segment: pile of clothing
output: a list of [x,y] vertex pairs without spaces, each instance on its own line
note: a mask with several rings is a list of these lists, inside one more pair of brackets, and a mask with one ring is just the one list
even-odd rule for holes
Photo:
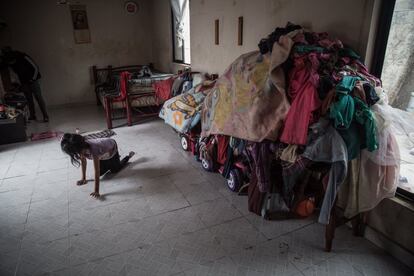
[[[410,131],[409,118],[403,122],[394,119],[403,116],[413,119],[412,115],[389,106],[379,79],[370,74],[357,53],[339,40],[330,38],[328,34],[305,31],[301,26],[289,23],[285,28],[278,28],[259,43],[259,50],[242,55],[231,64],[204,99],[201,117],[202,137],[220,134],[246,140],[246,149],[252,161],[252,171],[249,187],[249,210],[263,216],[268,208],[293,211],[302,197],[298,191],[306,192],[312,181],[318,181],[324,183],[324,193],[320,200],[319,223],[328,224],[330,213],[335,203],[345,209],[345,216],[350,217],[373,208],[384,198],[394,196],[399,178],[399,149],[392,131],[397,128]],[[312,176],[315,171],[319,177]]]

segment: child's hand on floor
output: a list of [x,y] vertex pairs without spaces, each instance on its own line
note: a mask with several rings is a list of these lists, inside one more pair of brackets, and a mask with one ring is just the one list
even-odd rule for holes
[[90,194],[90,196],[96,199],[97,199],[101,196],[100,195],[98,192],[94,192]]
[[85,179],[83,179],[78,181],[77,181],[76,185],[79,186],[84,185],[89,181]]

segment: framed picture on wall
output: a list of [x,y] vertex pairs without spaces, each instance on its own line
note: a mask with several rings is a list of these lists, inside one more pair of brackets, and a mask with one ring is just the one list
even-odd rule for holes
[[86,9],[86,5],[70,5],[70,9],[74,34],[75,43],[90,43],[91,41],[88,21]]

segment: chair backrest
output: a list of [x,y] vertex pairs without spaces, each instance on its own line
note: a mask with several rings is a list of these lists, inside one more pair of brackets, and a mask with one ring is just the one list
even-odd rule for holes
[[103,68],[98,68],[95,66],[93,66],[92,69],[93,78],[94,86],[100,85],[109,82],[112,68],[112,66],[110,66]]

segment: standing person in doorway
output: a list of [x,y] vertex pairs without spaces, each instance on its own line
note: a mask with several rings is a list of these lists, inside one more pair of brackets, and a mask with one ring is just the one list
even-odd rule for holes
[[47,112],[45,103],[41,93],[40,82],[41,74],[40,76],[39,68],[33,60],[33,59],[26,54],[18,51],[13,50],[9,47],[2,48],[2,58],[6,63],[16,74],[18,76],[29,107],[30,117],[29,115],[29,120],[36,120],[35,107],[33,97],[35,98],[39,106],[42,113],[44,122],[48,122],[49,118]]

